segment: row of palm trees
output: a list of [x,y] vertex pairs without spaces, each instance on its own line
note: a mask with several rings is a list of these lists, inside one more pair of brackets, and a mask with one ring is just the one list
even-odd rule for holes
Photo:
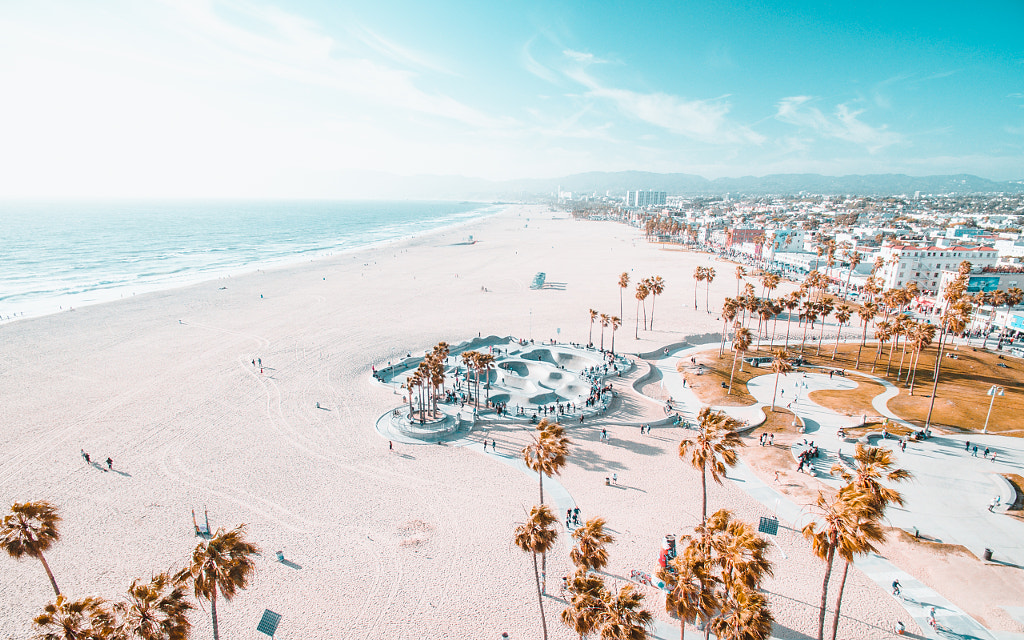
[[696,311],[698,307],[697,296],[697,291],[700,282],[706,282],[706,311],[710,314],[709,297],[709,288],[716,275],[716,270],[712,267],[697,266],[695,270],[694,275],[695,282],[694,301],[694,307]]
[[423,360],[415,371],[407,377],[406,381],[402,386],[408,391],[409,413],[410,420],[414,414],[413,400],[415,391],[418,396],[421,415],[425,415],[428,406],[436,417],[438,411],[437,406],[439,396],[443,393],[446,371],[446,360],[449,354],[449,346],[444,340],[435,346],[432,351],[426,354]]
[[593,345],[592,336],[593,325],[596,320],[601,328],[600,341],[600,349],[604,351],[604,333],[606,328],[610,326],[612,330],[611,350],[614,354],[614,347],[615,333],[621,325],[621,318],[617,316],[601,313],[593,309],[589,309],[590,327],[589,343]]
[[185,592],[190,590],[197,601],[210,602],[214,639],[219,640],[217,609],[218,595],[228,602],[241,590],[246,588],[255,569],[254,557],[261,551],[245,539],[243,524],[231,530],[220,529],[209,539],[198,544],[189,563],[177,573],[160,572],[147,581],[134,580],[123,597],[114,603],[96,596],[73,600],[61,593],[44,555],[60,537],[61,518],[55,506],[45,501],[14,503],[0,525],[0,544],[12,558],[32,557],[41,560],[56,597],[34,620],[38,640],[185,640],[190,636],[192,627],[188,615],[193,608]]

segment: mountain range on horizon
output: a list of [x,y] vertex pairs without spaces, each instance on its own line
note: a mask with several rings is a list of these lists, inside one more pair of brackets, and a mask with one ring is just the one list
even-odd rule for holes
[[559,190],[572,193],[623,196],[627,190],[655,190],[683,196],[709,196],[796,195],[801,194],[885,196],[924,194],[971,194],[1024,193],[1024,181],[995,181],[968,174],[913,176],[902,174],[882,174],[829,176],[817,174],[779,174],[708,179],[694,174],[633,171],[580,173],[556,178],[520,179],[496,181],[458,176],[419,175],[403,176],[378,172],[361,171],[345,174],[338,185],[360,197],[390,197],[452,200],[532,200],[553,198]]

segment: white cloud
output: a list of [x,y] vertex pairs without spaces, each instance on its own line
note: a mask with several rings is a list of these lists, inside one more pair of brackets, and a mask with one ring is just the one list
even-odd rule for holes
[[556,73],[535,59],[530,51],[536,38],[535,37],[528,40],[523,46],[521,50],[521,58],[525,69],[530,73],[552,84],[557,84],[558,80]]
[[592,64],[605,64],[609,62],[609,60],[599,58],[590,53],[577,51],[570,49],[565,49],[562,53],[567,57],[578,63],[587,65]]
[[869,152],[874,153],[889,146],[903,142],[903,136],[887,130],[886,126],[874,127],[858,119],[865,110],[852,110],[845,104],[836,105],[834,116],[829,117],[810,104],[814,99],[809,96],[794,96],[781,99],[775,117],[779,120],[817,133],[822,136],[844,140],[865,147]]
[[676,134],[704,142],[718,144],[744,142],[761,144],[766,138],[749,129],[732,123],[726,117],[731,107],[724,99],[708,100],[689,100],[663,93],[641,93],[623,89],[607,88],[582,71],[568,71],[567,75],[589,89],[587,96],[611,100],[623,113]]

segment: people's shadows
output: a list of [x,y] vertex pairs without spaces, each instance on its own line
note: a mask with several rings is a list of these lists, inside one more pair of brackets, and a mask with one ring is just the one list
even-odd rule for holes
[[301,570],[302,566],[290,560],[286,559],[281,559],[279,562],[284,565],[296,570]]
[[820,424],[816,421],[812,419],[804,417],[804,433],[811,433],[816,432],[820,428]]
[[654,456],[662,454],[665,452],[663,448],[653,446],[640,442],[615,438],[612,438],[609,443],[613,446],[622,447],[640,455]]
[[405,459],[414,460],[417,459],[413,456],[408,454],[402,453],[397,453],[396,452],[395,457],[399,457]]
[[122,471],[118,469],[119,470],[112,470],[113,472],[118,474],[122,476],[123,477],[132,477],[132,474],[129,473],[125,471]]
[[608,460],[596,453],[588,450],[576,447],[570,456],[570,460],[585,470],[592,471],[599,471],[604,472],[621,470],[625,468],[620,462]]
[[646,490],[640,489],[640,488],[627,485],[623,485],[618,483],[613,483],[608,485],[613,488],[624,490],[632,490],[647,493]]

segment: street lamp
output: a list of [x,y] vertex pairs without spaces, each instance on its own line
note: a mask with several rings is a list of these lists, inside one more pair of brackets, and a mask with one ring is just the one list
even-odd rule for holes
[[1004,388],[993,384],[986,394],[992,396],[992,400],[990,402],[990,406],[987,414],[983,432],[987,434],[987,428],[995,397],[1004,395]]

